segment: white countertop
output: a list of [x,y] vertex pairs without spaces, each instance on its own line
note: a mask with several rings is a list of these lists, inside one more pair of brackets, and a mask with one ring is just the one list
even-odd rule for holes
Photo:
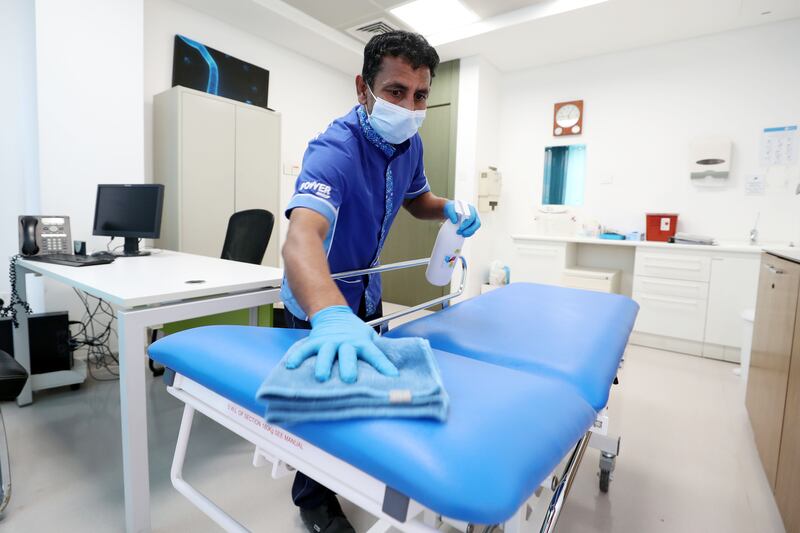
[[715,245],[701,245],[681,244],[649,241],[615,240],[575,236],[560,236],[525,234],[513,234],[512,239],[516,241],[532,241],[565,242],[585,244],[636,247],[643,247],[661,249],[678,249],[704,251],[714,251],[758,254],[766,250],[784,250],[790,252],[796,248],[790,248],[784,244],[774,243],[767,243],[752,245],[747,243],[723,241]]
[[150,256],[118,258],[111,264],[76,267],[21,259],[18,263],[29,270],[66,283],[123,308],[128,308],[194,298],[233,293],[280,286],[283,274],[282,269],[171,251],[154,252]]
[[792,248],[782,247],[780,248],[766,248],[765,252],[775,255],[793,262],[800,263],[800,250],[796,247]]

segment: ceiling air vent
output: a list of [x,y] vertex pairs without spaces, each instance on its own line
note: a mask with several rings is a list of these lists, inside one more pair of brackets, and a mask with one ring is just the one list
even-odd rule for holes
[[362,42],[367,43],[374,35],[387,33],[398,29],[390,25],[386,19],[378,19],[365,23],[359,24],[346,30],[348,34],[352,35]]

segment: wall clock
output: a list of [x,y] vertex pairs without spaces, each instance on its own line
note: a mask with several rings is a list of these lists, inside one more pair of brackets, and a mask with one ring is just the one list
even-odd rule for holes
[[557,136],[576,135],[582,133],[583,129],[583,100],[556,103],[554,106],[553,135]]

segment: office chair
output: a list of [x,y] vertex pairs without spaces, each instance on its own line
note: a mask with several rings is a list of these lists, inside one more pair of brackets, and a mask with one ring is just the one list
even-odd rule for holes
[[[260,264],[268,246],[274,226],[274,215],[268,211],[261,209],[252,209],[236,212],[230,217],[221,255],[222,259],[255,264]],[[165,335],[192,328],[207,325],[249,325],[249,311],[245,309],[166,324],[161,328]],[[272,305],[258,307],[258,326],[272,326]],[[153,361],[149,359],[149,366],[154,376],[162,375],[165,369],[155,367]],[[158,330],[152,330],[151,343],[157,340]]]
[[260,264],[268,246],[274,224],[274,215],[268,211],[260,209],[252,209],[234,213],[229,220],[221,258],[245,263]]
[[[21,392],[28,378],[28,373],[13,357],[4,351],[0,350],[0,401],[14,401]],[[0,514],[4,511],[10,501],[11,493],[10,458],[4,423],[1,410],[0,413]]]

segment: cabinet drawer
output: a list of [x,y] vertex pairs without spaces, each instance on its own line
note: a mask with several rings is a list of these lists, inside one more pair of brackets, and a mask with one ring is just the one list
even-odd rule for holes
[[707,299],[709,287],[708,283],[704,282],[638,276],[634,278],[634,294],[641,294],[658,295],[682,298],[697,299],[703,300]]
[[565,267],[567,255],[567,246],[562,243],[518,243],[515,247],[515,264],[511,266],[517,280],[521,281],[557,285],[561,283],[562,274]]
[[633,296],[640,308],[635,327],[636,331],[653,334],[701,342],[704,336],[707,299],[689,298],[677,296],[669,296],[655,293],[639,292],[635,290]]
[[710,256],[665,252],[642,251],[638,250],[636,255],[635,268],[635,275],[640,276],[709,282],[710,277],[710,268],[711,260]]

